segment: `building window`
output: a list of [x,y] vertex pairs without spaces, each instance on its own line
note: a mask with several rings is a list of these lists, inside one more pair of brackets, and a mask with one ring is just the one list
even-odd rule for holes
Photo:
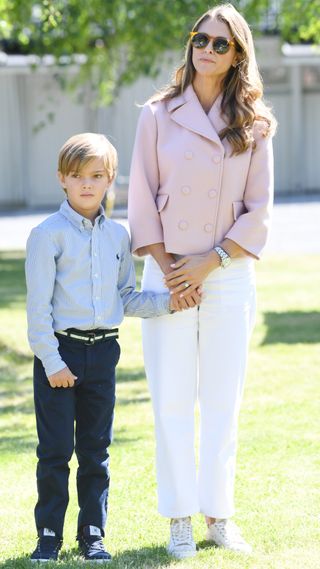
[[289,76],[290,71],[288,67],[283,66],[279,66],[275,67],[261,68],[261,73],[265,87],[269,87],[289,84],[290,78],[290,74]]
[[320,66],[303,66],[302,71],[302,86],[305,91],[311,91],[315,90],[319,91],[320,87]]

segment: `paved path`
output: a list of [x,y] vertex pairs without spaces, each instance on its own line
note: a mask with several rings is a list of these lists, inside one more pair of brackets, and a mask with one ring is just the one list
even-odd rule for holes
[[[291,202],[276,203],[274,210],[273,225],[266,253],[271,254],[311,254],[320,253],[320,196],[311,199]],[[0,213],[0,250],[23,250],[28,236],[32,228],[38,224],[49,215],[51,211],[44,211],[40,212],[24,210],[10,213]],[[114,211],[114,219],[128,227],[126,217],[117,217],[117,211]]]
[[286,203],[276,203],[274,209],[272,228],[268,245],[267,244],[266,253],[273,254],[313,254],[320,253],[320,196],[315,200]]

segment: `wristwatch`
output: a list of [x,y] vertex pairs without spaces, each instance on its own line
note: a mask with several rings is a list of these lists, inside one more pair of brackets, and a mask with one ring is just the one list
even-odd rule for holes
[[220,265],[223,269],[227,268],[230,264],[231,262],[231,258],[227,252],[221,247],[219,246],[215,246],[214,249],[220,258]]

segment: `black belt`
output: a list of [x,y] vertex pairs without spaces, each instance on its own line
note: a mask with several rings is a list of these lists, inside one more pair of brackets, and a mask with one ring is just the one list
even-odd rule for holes
[[98,330],[100,329],[86,331],[70,328],[71,329],[61,330],[56,332],[57,335],[65,336],[85,344],[86,345],[93,345],[97,342],[103,341],[109,338],[119,338],[118,329],[119,328],[105,329]]

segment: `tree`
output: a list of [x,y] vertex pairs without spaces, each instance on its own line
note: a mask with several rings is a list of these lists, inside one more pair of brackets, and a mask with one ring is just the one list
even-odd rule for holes
[[281,13],[281,29],[282,37],[288,41],[294,43],[305,42],[317,44],[320,44],[320,4],[319,0],[282,0]]
[[[188,31],[198,16],[208,8],[208,0],[4,0],[0,0],[0,41],[5,51],[18,51],[22,53],[33,53],[38,55],[51,54],[57,57],[57,62],[61,65],[73,63],[76,54],[84,54],[86,59],[77,76],[80,82],[90,79],[92,85],[100,100],[108,101],[122,84],[131,82],[142,74],[156,76],[165,51],[180,50],[186,41]],[[320,41],[320,0],[240,0],[232,2],[244,15],[255,28],[259,28],[268,15],[273,16],[270,30],[280,32],[286,40]],[[219,2],[213,1],[209,4],[213,6]]]

